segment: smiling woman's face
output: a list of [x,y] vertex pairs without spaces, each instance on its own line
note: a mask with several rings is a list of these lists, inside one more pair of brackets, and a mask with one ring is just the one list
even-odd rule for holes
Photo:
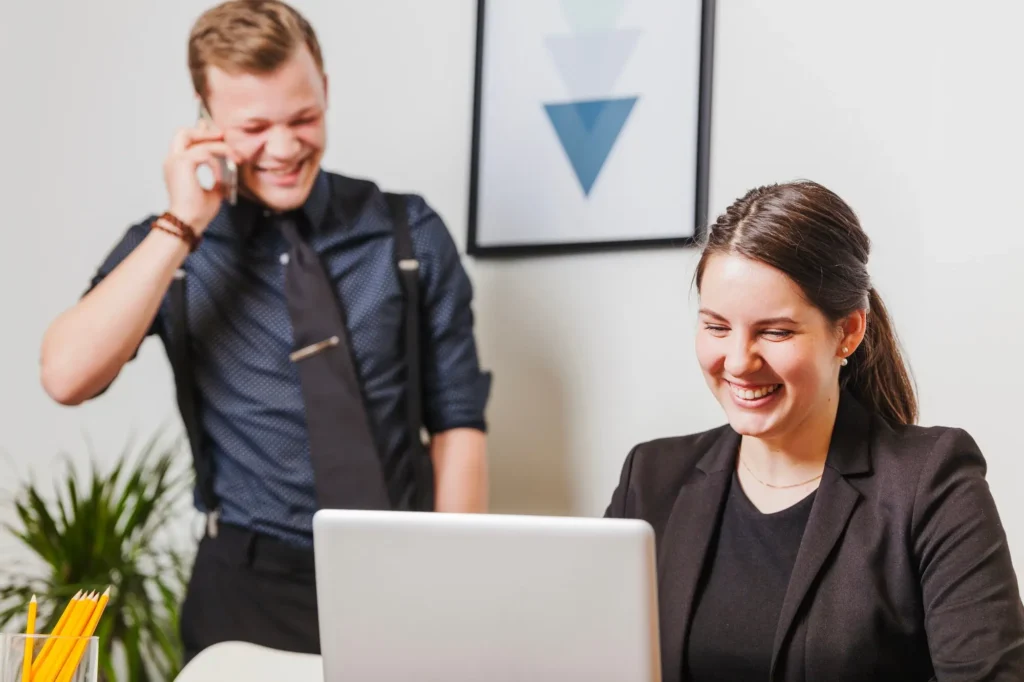
[[767,265],[738,255],[720,254],[708,259],[700,287],[701,308],[696,338],[697,356],[708,385],[725,411],[731,426],[741,435],[776,440],[791,434],[838,400],[838,377],[846,332],[859,323],[855,312],[841,327],[831,322],[807,301],[796,284],[780,271]]

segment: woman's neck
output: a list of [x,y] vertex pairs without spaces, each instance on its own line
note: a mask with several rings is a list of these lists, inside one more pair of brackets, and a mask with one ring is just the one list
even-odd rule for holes
[[774,485],[785,485],[821,473],[827,456],[838,409],[838,391],[827,402],[788,432],[772,438],[745,436],[741,439],[740,456],[745,464],[754,471],[757,477]]

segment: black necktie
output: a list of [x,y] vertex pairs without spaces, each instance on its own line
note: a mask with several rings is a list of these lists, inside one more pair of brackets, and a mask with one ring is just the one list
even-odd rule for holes
[[285,274],[285,289],[293,330],[293,351],[291,358],[298,368],[304,401],[318,506],[325,509],[387,509],[391,507],[376,446],[363,402],[361,385],[355,370],[348,335],[340,302],[317,254],[300,234],[299,225],[305,220],[301,212],[291,212],[271,218],[291,246]]

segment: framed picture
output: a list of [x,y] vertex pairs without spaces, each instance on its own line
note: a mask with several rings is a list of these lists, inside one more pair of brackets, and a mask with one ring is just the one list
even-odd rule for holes
[[714,23],[714,0],[478,0],[476,66],[467,251],[474,256],[490,256],[562,253],[647,246],[687,246],[699,239],[706,226]]

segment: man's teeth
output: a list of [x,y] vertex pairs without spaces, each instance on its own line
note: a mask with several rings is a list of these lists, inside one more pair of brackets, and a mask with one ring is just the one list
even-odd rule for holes
[[293,173],[297,171],[301,164],[297,164],[293,166],[286,169],[261,169],[265,172],[275,175],[288,175]]
[[756,389],[746,389],[734,386],[732,388],[734,394],[741,398],[748,400],[752,400],[761,398],[774,392],[781,386],[777,384],[764,387],[760,387]]

